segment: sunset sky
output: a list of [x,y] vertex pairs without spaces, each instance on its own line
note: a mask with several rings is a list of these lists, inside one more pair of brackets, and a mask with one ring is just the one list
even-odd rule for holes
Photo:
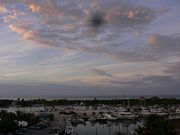
[[0,0],[0,97],[19,96],[52,96],[97,95],[165,95],[180,95],[180,0]]

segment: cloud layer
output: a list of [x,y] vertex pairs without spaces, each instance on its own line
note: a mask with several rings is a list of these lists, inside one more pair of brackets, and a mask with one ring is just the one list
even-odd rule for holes
[[[104,54],[119,59],[131,61],[148,60],[151,54],[144,53],[142,54],[137,51],[139,50],[144,52],[143,48],[137,46],[136,48],[126,48],[121,46],[128,44],[122,44],[129,40],[125,36],[127,32],[137,32],[142,30],[148,26],[155,18],[155,12],[151,9],[144,6],[134,5],[127,2],[121,1],[106,1],[102,0],[98,1],[96,0],[92,1],[90,0],[85,2],[80,0],[63,1],[60,2],[56,0],[34,1],[16,0],[12,2],[6,1],[2,1],[2,5],[1,11],[3,15],[3,20],[9,27],[13,31],[20,35],[23,39],[33,41],[49,47],[57,47],[57,48],[73,50],[81,52],[88,52]],[[102,27],[92,27],[92,22],[102,22]],[[123,42],[121,41],[126,40]]]
[[66,84],[74,84],[80,87],[93,85],[93,89],[103,89],[104,87],[118,89],[125,89],[128,91],[135,90],[131,93],[141,92],[145,89],[155,93],[159,90],[168,92],[168,89],[173,89],[176,93],[179,87],[180,77],[180,29],[180,20],[179,15],[180,9],[177,0],[168,1],[154,0],[140,0],[136,1],[132,0],[0,0],[0,25],[1,29],[0,38],[0,61],[1,65],[0,78],[3,82],[19,82],[40,83],[57,84],[61,83]]

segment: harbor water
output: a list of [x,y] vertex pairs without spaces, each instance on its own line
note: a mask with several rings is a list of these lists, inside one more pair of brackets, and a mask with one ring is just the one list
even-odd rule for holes
[[119,134],[124,135],[128,135],[132,134],[137,127],[142,123],[138,122],[136,122],[128,121],[130,122],[125,121],[127,122],[121,122],[113,123],[115,122],[105,124],[101,124],[97,123],[86,122],[85,124],[80,124],[76,126],[78,127],[75,127],[75,131],[77,135],[121,135]]

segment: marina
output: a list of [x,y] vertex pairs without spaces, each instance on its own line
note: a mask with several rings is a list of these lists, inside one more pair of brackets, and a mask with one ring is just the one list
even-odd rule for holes
[[[52,106],[38,105],[30,107],[13,106],[5,108],[0,108],[0,111],[5,111],[15,113],[19,111],[28,113],[29,112],[34,114],[41,119],[41,123],[37,125],[32,126],[31,128],[27,128],[27,132],[19,132],[25,135],[36,135],[41,132],[45,135],[103,135],[120,135],[118,134],[127,135],[133,135],[135,131],[139,126],[143,124],[145,118],[151,115],[156,115],[165,117],[171,120],[180,120],[180,106],[176,105],[167,107],[157,105],[149,106],[131,106],[131,107],[104,105],[89,106],[82,104],[79,105],[71,106],[72,105]],[[49,113],[54,115],[54,120],[49,122],[48,118]]]
[[74,0],[0,0],[0,111],[0,135],[180,135],[180,13],[180,0]]

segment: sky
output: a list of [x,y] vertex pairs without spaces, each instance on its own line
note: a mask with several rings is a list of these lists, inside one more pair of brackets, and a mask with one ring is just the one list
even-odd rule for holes
[[109,95],[180,95],[180,0],[0,0],[0,97],[27,96],[80,96],[84,95],[88,96]]

